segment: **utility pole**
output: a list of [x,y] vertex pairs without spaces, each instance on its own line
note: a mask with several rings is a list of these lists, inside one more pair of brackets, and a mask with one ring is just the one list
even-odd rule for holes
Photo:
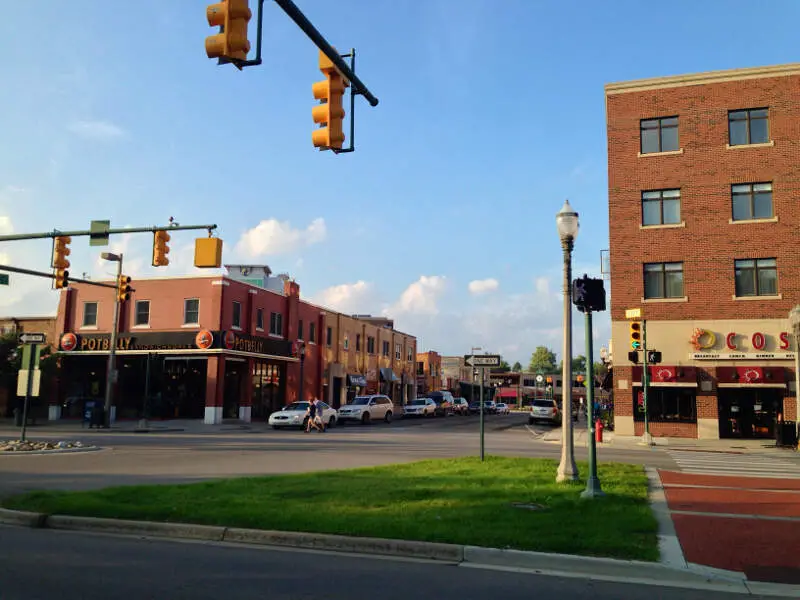
[[594,383],[592,310],[585,310],[586,369],[586,379],[587,425],[589,433],[589,474],[586,487],[581,496],[585,498],[592,498],[599,497],[604,495],[597,472],[596,444],[595,435],[594,408]]
[[644,414],[644,433],[642,442],[647,445],[653,445],[652,437],[650,434],[649,425],[648,402],[649,374],[649,364],[647,346],[647,320],[642,320],[642,344],[643,356],[642,379]]
[[480,459],[482,463],[485,457],[484,436],[484,388],[485,368],[480,368],[481,375],[480,384]]

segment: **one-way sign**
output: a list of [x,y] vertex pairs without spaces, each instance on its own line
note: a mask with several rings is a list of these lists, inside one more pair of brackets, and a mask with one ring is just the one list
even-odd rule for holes
[[21,344],[44,344],[46,340],[46,335],[42,333],[25,332],[20,334],[18,339]]
[[475,367],[499,367],[501,364],[501,355],[465,355],[465,362],[468,366]]

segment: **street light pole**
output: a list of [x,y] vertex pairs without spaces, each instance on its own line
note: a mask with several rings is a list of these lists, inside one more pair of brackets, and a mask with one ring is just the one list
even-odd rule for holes
[[[120,300],[119,291],[115,287],[114,298],[113,323],[110,335],[110,344],[106,376],[106,381],[104,411],[104,422],[105,428],[111,428],[111,411],[113,391],[113,385],[116,372],[115,363],[118,332]],[[123,254],[102,253],[101,257],[105,260],[117,263],[117,274],[116,281],[118,286],[122,274]]]
[[564,320],[562,362],[562,450],[561,459],[557,472],[556,482],[573,481],[578,480],[578,470],[575,462],[572,417],[572,393],[571,366],[572,340],[571,272],[571,255],[574,244],[574,240],[579,230],[578,215],[572,208],[566,199],[563,207],[556,216],[557,227],[561,242],[563,253],[563,302]]
[[587,309],[585,313],[586,366],[586,377],[587,427],[589,434],[589,474],[585,490],[580,495],[584,498],[594,498],[604,496],[597,472],[596,447],[594,415],[594,387],[593,342],[592,311]]

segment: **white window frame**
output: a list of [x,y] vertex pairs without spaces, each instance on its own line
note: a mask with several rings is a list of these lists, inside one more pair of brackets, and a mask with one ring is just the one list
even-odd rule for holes
[[[83,304],[82,325],[81,326],[82,329],[98,329],[99,313],[99,303],[96,301],[84,301]],[[87,323],[87,307],[91,305],[94,306],[94,323]]]
[[[184,298],[184,306],[183,325],[191,327],[192,326],[198,326],[200,319],[199,320],[200,312],[200,299],[195,297],[196,298]],[[196,311],[197,315],[196,319],[193,321],[188,320],[189,313],[188,306],[189,302],[197,302],[197,307]]]
[[[134,322],[133,327],[138,328],[146,328],[150,327],[150,312],[151,300],[137,300],[134,304],[134,311],[133,318]],[[138,322],[139,310],[140,306],[145,304],[147,305],[147,313],[146,322],[140,323]]]

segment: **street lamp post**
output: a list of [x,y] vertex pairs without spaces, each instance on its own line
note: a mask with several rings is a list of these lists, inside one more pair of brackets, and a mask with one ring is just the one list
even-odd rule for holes
[[789,318],[795,340],[795,419],[797,438],[800,441],[800,305],[796,305],[789,313]]
[[[112,327],[110,335],[110,344],[107,367],[104,410],[104,422],[105,428],[110,428],[111,424],[111,411],[113,391],[113,385],[116,373],[115,364],[119,317],[120,299],[119,293],[115,287],[113,319]],[[101,258],[107,261],[117,263],[117,275],[115,283],[118,287],[122,273],[123,253],[117,254],[107,252],[101,253]]]
[[298,400],[302,402],[304,398],[303,397],[304,371],[304,365],[306,350],[305,343],[301,343],[299,346],[298,351],[300,363],[300,372],[299,389]]
[[578,480],[578,470],[575,462],[572,417],[572,367],[571,363],[572,345],[571,266],[571,255],[579,227],[578,215],[566,199],[563,206],[556,216],[557,229],[560,238],[563,252],[563,305],[564,319],[562,360],[562,450],[561,459],[557,472],[556,482],[573,481]]

